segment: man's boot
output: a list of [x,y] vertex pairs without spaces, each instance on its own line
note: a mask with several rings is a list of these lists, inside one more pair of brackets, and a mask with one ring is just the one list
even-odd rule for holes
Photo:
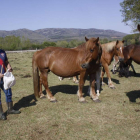
[[19,114],[22,113],[18,110],[14,110],[13,107],[13,102],[8,102],[7,105],[8,107],[7,114]]
[[0,120],[6,120],[7,119],[3,112],[3,109],[1,103],[0,106]]

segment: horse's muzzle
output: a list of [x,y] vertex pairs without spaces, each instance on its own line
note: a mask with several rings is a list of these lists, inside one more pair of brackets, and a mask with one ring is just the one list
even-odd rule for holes
[[84,69],[85,69],[89,68],[89,64],[87,63],[85,63],[80,66]]
[[119,61],[121,62],[124,61],[124,58],[119,57]]

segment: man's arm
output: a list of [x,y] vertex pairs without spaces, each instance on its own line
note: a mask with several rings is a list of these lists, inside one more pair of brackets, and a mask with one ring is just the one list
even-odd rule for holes
[[1,79],[4,75],[0,73],[0,77]]

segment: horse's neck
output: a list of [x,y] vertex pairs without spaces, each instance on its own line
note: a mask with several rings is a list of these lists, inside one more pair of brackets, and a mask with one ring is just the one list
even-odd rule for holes
[[85,48],[85,43],[82,44],[76,47],[72,48],[73,49],[81,51],[81,50],[84,51],[85,51],[86,47]]
[[102,59],[104,59],[108,64],[109,66],[111,62],[113,58],[113,57],[115,54],[114,48],[113,50],[109,52],[103,51],[102,55]]

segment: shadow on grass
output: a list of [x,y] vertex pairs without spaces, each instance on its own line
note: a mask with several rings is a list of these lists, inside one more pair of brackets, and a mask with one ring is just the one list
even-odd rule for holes
[[[49,88],[51,91],[53,95],[54,95],[59,92],[66,94],[77,94],[78,89],[78,85],[56,85],[58,86],[53,86]],[[89,96],[88,90],[89,86],[87,85],[83,87],[83,91],[82,92],[84,97]],[[44,89],[43,94],[46,95],[46,91]],[[100,91],[102,91],[103,90],[101,85],[100,89],[101,87]],[[95,86],[95,92],[96,90],[96,84]]]
[[127,93],[126,92],[126,96],[129,98],[130,102],[136,102],[136,99],[140,98],[140,90],[133,90],[135,91],[131,91]]
[[119,73],[117,73],[118,77],[119,77],[122,78],[120,77],[130,78],[133,77],[140,77],[140,73],[133,74],[135,73],[133,71],[129,71],[129,73],[128,77],[123,76],[125,75],[121,76],[122,77],[119,76]]
[[[115,84],[120,84],[119,80],[112,78],[111,77],[112,82],[117,83]],[[106,77],[104,77],[103,82],[107,84],[108,86],[108,78]]]
[[21,98],[17,103],[14,104],[14,109],[19,110],[21,108],[23,108],[36,105],[36,101],[37,101],[34,95],[34,94]]
[[[54,95],[59,92],[61,92],[65,94],[77,94],[78,89],[78,85],[58,85],[56,86],[52,86],[48,88],[51,90],[51,91],[53,95]],[[88,86],[84,86],[83,89],[83,93],[86,94],[87,94],[88,90]],[[46,91],[44,89],[43,94],[47,95],[46,94]]]
[[129,71],[130,78],[131,76],[136,77],[140,77],[140,73],[138,73],[134,74],[133,71]]

